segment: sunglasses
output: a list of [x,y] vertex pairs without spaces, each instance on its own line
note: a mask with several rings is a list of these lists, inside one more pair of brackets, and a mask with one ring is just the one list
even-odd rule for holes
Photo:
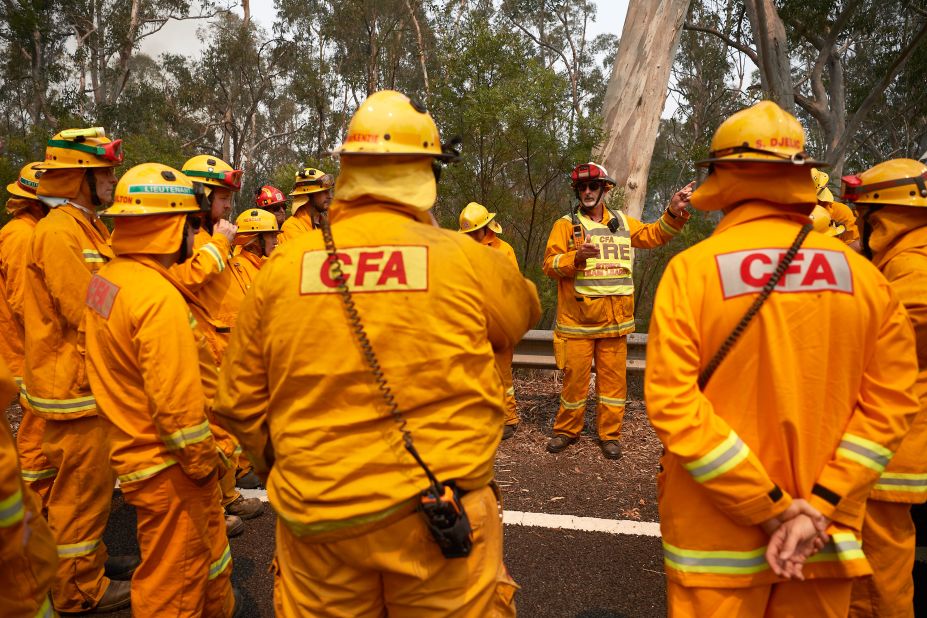
[[241,179],[243,174],[243,170],[233,170],[221,172],[192,170],[183,172],[188,176],[200,177],[218,180],[224,185],[229,188],[238,191],[241,187]]
[[123,161],[124,157],[122,150],[122,140],[118,139],[99,146],[95,146],[79,142],[67,140],[48,140],[48,146],[57,147],[79,151],[92,154],[111,162],[119,164]]
[[278,203],[265,207],[266,210],[270,212],[281,212],[279,211],[286,212],[286,203]]
[[603,188],[603,183],[598,180],[579,182],[575,185],[577,191],[581,193],[588,190],[591,191],[597,191]]

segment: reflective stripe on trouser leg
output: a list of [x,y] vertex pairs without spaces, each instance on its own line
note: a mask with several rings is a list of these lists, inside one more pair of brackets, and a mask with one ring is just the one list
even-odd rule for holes
[[842,618],[847,616],[853,579],[816,579],[742,588],[715,588],[685,587],[672,580],[667,580],[668,618],[690,618],[694,616],[767,616],[771,618],[781,618],[799,616],[821,618]]
[[486,487],[467,494],[462,501],[473,527],[482,532],[474,537],[473,550],[468,558],[447,559],[442,556],[419,513],[411,513],[383,527],[356,537],[325,543],[313,543],[296,536],[281,520],[277,520],[277,576],[274,596],[276,615],[285,618],[320,615],[371,618],[385,615],[458,618],[477,616],[509,617],[515,615],[514,596],[517,586],[510,578],[502,561],[502,525],[493,491]]
[[23,415],[16,438],[16,443],[20,458],[20,462],[23,480],[39,498],[43,512],[46,507],[53,480],[58,471],[49,462],[42,450],[42,438],[45,426],[45,420],[37,415],[32,411],[24,397],[20,397],[20,404],[23,411]]
[[586,405],[589,387],[593,354],[596,339],[565,339],[566,358],[562,375],[563,379],[560,404],[554,426],[554,433],[575,437],[579,435],[583,428]]
[[172,466],[149,478],[126,485],[123,490],[126,501],[136,507],[142,561],[133,578],[131,590],[133,617],[181,616],[185,617],[204,616],[226,617],[231,615],[234,603],[230,580],[232,565],[222,512],[218,503],[219,491],[215,477],[202,485],[195,483],[177,466]]
[[512,349],[495,355],[496,366],[503,386],[504,407],[504,423],[507,425],[513,425],[518,423],[520,419],[518,414],[513,381],[512,370],[512,363],[514,352]]
[[595,339],[595,353],[597,404],[597,432],[601,440],[619,440],[622,426],[627,388],[626,378],[627,336]]
[[915,556],[916,534],[910,504],[868,500],[862,531],[862,548],[873,571],[872,577],[854,579],[850,611],[849,616],[855,618],[913,618],[914,584],[912,574]]
[[103,595],[108,584],[103,572],[108,553],[102,539],[109,516],[115,479],[109,464],[109,448],[105,423],[98,415],[65,421],[46,421],[43,437],[43,450],[51,465],[59,470],[48,497],[48,522],[58,546],[59,561],[56,580],[52,588],[52,597],[56,610],[69,612],[85,611],[95,606]]

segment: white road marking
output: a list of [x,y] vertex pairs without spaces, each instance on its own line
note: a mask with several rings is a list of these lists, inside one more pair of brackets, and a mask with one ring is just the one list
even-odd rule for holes
[[[504,524],[556,529],[606,533],[613,534],[635,535],[660,537],[659,522],[644,522],[628,520],[616,520],[568,515],[549,514],[506,510],[503,515]],[[263,501],[267,501],[267,493],[265,489],[253,490],[241,489],[241,494],[247,498],[257,498]]]

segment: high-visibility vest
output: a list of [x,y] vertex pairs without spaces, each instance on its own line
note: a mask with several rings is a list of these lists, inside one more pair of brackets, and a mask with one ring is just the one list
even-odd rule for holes
[[576,272],[574,283],[576,293],[586,296],[632,295],[634,290],[632,275],[634,256],[627,219],[623,213],[612,213],[621,224],[614,233],[604,224],[596,222],[581,214],[577,216],[585,231],[586,241],[599,247],[599,257],[587,259],[585,268]]

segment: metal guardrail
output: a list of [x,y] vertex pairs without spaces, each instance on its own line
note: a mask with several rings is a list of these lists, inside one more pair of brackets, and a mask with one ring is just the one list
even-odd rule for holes
[[[544,369],[553,370],[557,369],[553,354],[553,331],[547,330],[530,330],[516,346],[513,361],[513,367],[520,368]],[[628,335],[627,372],[643,374],[646,366],[646,347],[648,336],[644,334],[633,333]]]

